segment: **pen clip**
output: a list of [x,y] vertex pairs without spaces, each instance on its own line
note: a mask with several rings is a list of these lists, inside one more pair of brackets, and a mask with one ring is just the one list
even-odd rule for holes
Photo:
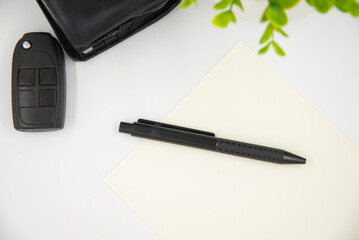
[[144,119],[140,119],[136,122],[140,123],[155,126],[171,129],[178,130],[186,132],[198,134],[207,136],[211,136],[214,137],[215,135],[214,133],[205,131],[188,128],[183,127],[169,124],[157,122],[149,120]]

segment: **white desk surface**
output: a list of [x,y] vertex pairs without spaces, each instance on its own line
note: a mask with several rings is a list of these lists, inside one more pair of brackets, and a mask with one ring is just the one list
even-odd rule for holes
[[[133,121],[140,117],[161,120],[239,40],[243,41],[254,51],[259,51],[258,41],[266,25],[243,21],[224,30],[213,27],[210,20],[215,15],[211,1],[200,1],[200,7],[174,11],[164,19],[88,62],[75,63],[67,57],[67,107],[65,128],[59,132],[37,133],[21,133],[13,129],[11,111],[11,63],[13,48],[24,33],[38,31],[53,32],[35,1],[16,0],[0,2],[0,134],[0,239],[14,240],[77,239],[129,239],[161,239],[132,209],[128,207],[104,181],[105,176],[127,155],[140,140],[118,134],[119,121]],[[261,58],[280,75],[300,94],[350,139],[359,146],[359,41],[359,20],[332,10],[329,14],[321,15],[315,12],[301,19],[289,23],[286,29],[291,38],[278,40],[288,54],[284,59],[271,52]]]

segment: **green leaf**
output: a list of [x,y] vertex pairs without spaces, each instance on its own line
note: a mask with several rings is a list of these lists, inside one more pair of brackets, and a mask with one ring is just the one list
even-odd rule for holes
[[349,8],[350,13],[355,17],[359,17],[359,4],[355,2],[351,4]]
[[214,8],[217,10],[222,10],[228,7],[232,2],[232,0],[223,0],[214,5]]
[[336,0],[313,0],[314,5],[317,10],[321,13],[325,13],[329,11],[332,6],[334,5],[335,1]]
[[244,11],[243,4],[242,6],[241,0],[233,0],[233,3],[239,7],[242,11]]
[[197,0],[183,0],[179,6],[179,8],[185,8],[189,7],[192,3],[195,3],[197,6]]
[[285,56],[285,52],[284,51],[277,43],[273,41],[272,43],[276,53],[281,56]]
[[289,37],[287,33],[285,32],[280,28],[276,28],[275,30],[285,37]]
[[262,23],[268,21],[267,15],[269,7],[267,7],[263,13],[261,18],[260,21]]
[[338,0],[336,1],[335,2],[335,6],[340,10],[344,12],[348,12],[351,4],[355,1],[351,0]]
[[260,44],[262,44],[268,41],[273,33],[273,28],[271,24],[267,24],[269,25],[267,26],[263,35],[260,40]]
[[268,19],[275,28],[279,28],[287,24],[287,17],[282,7],[275,3],[271,3],[267,11],[267,17]]
[[230,21],[234,23],[236,23],[236,21],[237,23],[236,18],[233,12],[231,11],[229,11],[230,15],[229,13],[230,17]]
[[269,3],[275,3],[282,7],[284,9],[288,9],[292,8],[298,4],[300,0],[269,0]]
[[271,44],[271,42],[266,45],[266,46],[259,50],[258,54],[265,54],[268,50]]
[[216,15],[213,19],[212,21],[213,25],[223,28],[227,27],[230,21],[234,23],[236,23],[236,19],[234,14],[231,10],[227,10],[229,11],[226,11]]

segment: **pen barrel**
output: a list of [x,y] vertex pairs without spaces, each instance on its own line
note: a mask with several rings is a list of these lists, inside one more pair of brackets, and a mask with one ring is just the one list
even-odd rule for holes
[[217,138],[218,142],[217,143],[216,150],[220,152],[234,155],[242,157],[255,159],[269,162],[278,163],[285,163],[284,160],[285,151],[278,149],[257,145],[236,141],[219,138]]
[[148,125],[144,124],[134,123],[132,127],[131,135],[134,136],[148,138],[154,140],[163,141],[171,143],[179,144],[187,146],[205,149],[210,150],[216,150],[217,139],[215,137],[183,131],[175,129],[166,128]]
[[146,120],[141,120],[141,122],[129,123],[121,122],[119,132],[131,134],[133,136],[145,138],[193,147],[205,149],[238,156],[276,163],[299,164],[306,164],[306,159],[283,150],[247,143],[214,137],[214,134],[212,133],[165,124],[158,123]]

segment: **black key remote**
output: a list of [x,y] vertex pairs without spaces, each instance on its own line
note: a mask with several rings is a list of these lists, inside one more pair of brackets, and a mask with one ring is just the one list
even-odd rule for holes
[[62,129],[64,125],[65,107],[65,72],[64,57],[62,49],[57,40],[48,33],[26,33],[18,42],[14,50],[12,66],[12,106],[14,129],[22,131],[46,131]]

